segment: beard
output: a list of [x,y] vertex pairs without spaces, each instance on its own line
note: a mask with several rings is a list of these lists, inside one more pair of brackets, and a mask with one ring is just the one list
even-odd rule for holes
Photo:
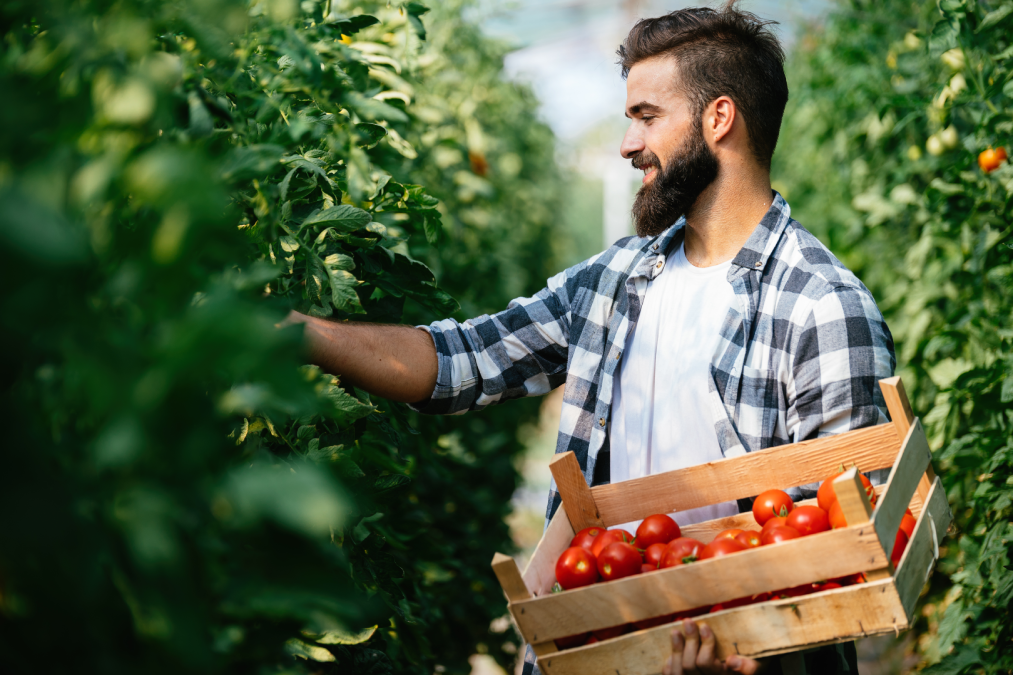
[[663,170],[657,156],[645,149],[632,158],[633,168],[642,169],[652,165],[656,168],[655,179],[639,189],[632,209],[632,213],[637,235],[641,237],[652,237],[658,235],[687,213],[699,196],[715,179],[718,173],[718,160],[704,141],[701,124],[696,124],[689,136],[679,149],[668,161]]

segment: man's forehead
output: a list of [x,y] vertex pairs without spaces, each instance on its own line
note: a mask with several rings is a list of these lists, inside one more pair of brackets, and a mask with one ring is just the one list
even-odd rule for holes
[[627,94],[626,111],[627,115],[654,112],[677,104],[680,98],[680,89],[678,85],[679,75],[676,61],[673,57],[661,55],[637,63],[630,69],[627,79]]

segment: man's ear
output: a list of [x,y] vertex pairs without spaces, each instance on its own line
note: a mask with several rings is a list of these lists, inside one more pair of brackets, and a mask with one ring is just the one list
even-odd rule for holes
[[716,144],[726,137],[731,131],[737,115],[737,108],[733,100],[727,96],[722,96],[709,103],[704,115],[704,135],[707,140]]

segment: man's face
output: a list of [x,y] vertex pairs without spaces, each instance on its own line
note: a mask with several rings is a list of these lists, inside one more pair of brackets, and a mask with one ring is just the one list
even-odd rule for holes
[[632,210],[637,234],[643,237],[657,235],[689,210],[700,194],[717,176],[718,162],[703,137],[700,115],[694,113],[692,104],[679,87],[679,74],[675,60],[669,57],[654,57],[634,65],[628,74],[626,115],[632,120],[621,147],[622,156],[632,160],[634,167],[644,171],[643,184],[638,193]]

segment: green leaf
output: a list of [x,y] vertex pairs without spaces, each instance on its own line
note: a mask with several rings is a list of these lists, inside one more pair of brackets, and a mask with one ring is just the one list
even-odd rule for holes
[[442,230],[442,221],[438,212],[433,212],[425,214],[424,229],[427,242],[432,245],[436,245],[439,241]]
[[308,644],[300,640],[292,638],[285,642],[285,651],[289,654],[307,660],[312,660],[318,662],[333,662],[337,660],[331,652],[324,648]]
[[1007,2],[996,9],[988,13],[982,20],[975,32],[978,33],[999,23],[1008,17],[1013,11],[1013,2]]
[[355,125],[357,136],[357,142],[361,147],[370,148],[374,146],[387,135],[387,130],[381,125],[370,123],[360,123]]
[[341,31],[341,33],[350,36],[363,29],[376,24],[380,23],[379,19],[370,15],[363,14],[350,17],[343,17],[339,16],[327,18],[326,23],[332,24]]
[[378,493],[379,492],[395,489],[411,482],[411,479],[407,476],[400,474],[390,474],[392,475],[382,476],[377,478],[374,483],[374,487]]
[[340,204],[312,214],[302,222],[301,228],[311,225],[321,225],[344,232],[351,232],[366,226],[373,218],[368,212],[353,206],[345,204]]
[[329,630],[313,638],[315,642],[322,644],[355,645],[363,643],[369,640],[375,633],[378,627],[375,625],[356,632],[352,632],[339,629]]
[[422,24],[421,16],[428,12],[429,8],[422,4],[417,2],[409,2],[404,5],[407,12],[408,18],[413,28],[421,40],[426,40],[427,35],[423,22]]
[[326,385],[320,394],[330,405],[330,417],[340,424],[349,424],[376,411],[375,407],[368,403],[364,403],[336,385]]
[[348,107],[358,114],[362,118],[368,120],[385,120],[391,122],[408,122],[409,118],[403,111],[382,101],[366,97],[354,91],[345,94],[344,101]]
[[239,181],[262,176],[272,173],[278,166],[286,150],[282,146],[266,144],[237,148],[229,152],[225,159],[222,169],[222,177],[228,181]]

